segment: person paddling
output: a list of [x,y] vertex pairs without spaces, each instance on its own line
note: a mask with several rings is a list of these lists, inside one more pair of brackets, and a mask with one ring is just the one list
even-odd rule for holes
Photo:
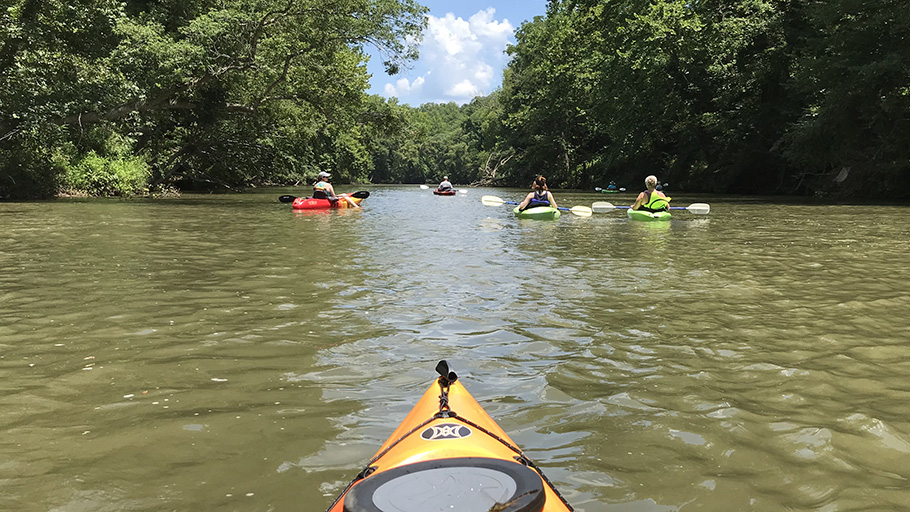
[[557,208],[556,202],[551,192],[549,192],[546,182],[546,178],[542,176],[538,176],[531,185],[533,191],[527,195],[525,199],[518,206],[519,211],[523,211],[528,208],[547,206]]
[[657,177],[653,175],[649,175],[645,180],[646,190],[641,192],[637,197],[636,200],[630,208],[633,210],[640,210],[652,212],[665,211],[669,210],[669,201],[672,199],[668,197],[661,191],[657,190],[658,181]]
[[453,186],[448,180],[448,176],[444,176],[442,181],[437,188],[438,191],[442,192],[446,191],[453,190]]
[[327,172],[323,171],[318,174],[317,180],[313,186],[314,190],[313,197],[317,199],[327,199],[330,201],[334,202],[338,200],[335,194],[333,186],[329,181],[331,174]]

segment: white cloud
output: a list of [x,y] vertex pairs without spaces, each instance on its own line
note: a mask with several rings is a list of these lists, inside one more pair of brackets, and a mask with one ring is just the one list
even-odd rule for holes
[[471,26],[461,18],[455,18],[452,13],[448,13],[444,18],[428,17],[428,34],[425,38],[423,48],[432,53],[441,53],[447,56],[455,56],[462,55],[467,52],[476,53],[478,44],[471,31]]
[[415,79],[412,84],[407,78],[402,78],[396,81],[395,85],[387,83],[384,88],[384,92],[387,97],[400,97],[412,94],[419,94],[425,81],[424,77],[421,76]]
[[498,40],[502,41],[504,47],[505,44],[512,35],[515,29],[506,18],[501,22],[494,19],[495,9],[491,7],[485,10],[480,11],[469,18],[472,31],[479,37],[493,41]]
[[472,98],[481,94],[481,90],[469,80],[464,80],[456,84],[445,91],[446,95],[459,98]]
[[411,82],[404,77],[393,84],[389,81],[384,88],[384,95],[388,97],[395,96],[406,102],[414,105],[426,102],[441,102],[454,101],[458,103],[469,102],[474,96],[490,94],[499,84],[500,74],[507,61],[504,51],[514,32],[514,28],[507,19],[495,20],[495,9],[491,7],[477,12],[467,20],[449,13],[443,17],[427,16],[428,25],[420,51],[420,58],[413,68],[420,76]]
[[480,62],[475,65],[473,70],[473,74],[476,80],[481,83],[487,84],[491,83],[494,76],[494,70],[492,66],[486,63]]

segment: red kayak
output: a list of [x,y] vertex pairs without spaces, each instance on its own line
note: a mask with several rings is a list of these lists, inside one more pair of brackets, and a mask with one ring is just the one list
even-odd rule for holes
[[442,191],[434,188],[433,193],[436,195],[451,196],[456,195],[457,191],[453,189]]
[[337,208],[357,208],[363,199],[351,197],[343,194],[338,196],[338,201],[331,201],[327,199],[318,199],[310,197],[306,198],[296,198],[292,203],[292,209],[297,210],[324,209]]
[[288,195],[278,197],[279,201],[284,203],[291,202],[293,210],[313,210],[334,209],[359,208],[363,199],[369,197],[369,192],[365,191],[361,191],[350,194],[343,194],[337,195],[337,201],[331,201],[327,199],[320,199],[309,197],[296,197]]

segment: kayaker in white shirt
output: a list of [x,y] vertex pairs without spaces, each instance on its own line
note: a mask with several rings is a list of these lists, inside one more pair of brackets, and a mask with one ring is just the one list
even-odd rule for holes
[[448,181],[448,176],[444,176],[442,181],[439,185],[437,189],[437,190],[442,191],[446,191],[451,190],[453,189],[453,185]]

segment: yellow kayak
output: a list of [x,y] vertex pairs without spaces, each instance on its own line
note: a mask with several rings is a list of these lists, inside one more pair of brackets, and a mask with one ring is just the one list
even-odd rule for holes
[[557,512],[573,510],[541,472],[524,454],[460,383],[444,360],[435,367],[440,376],[428,389],[403,421],[367,464],[365,469],[354,479],[329,508],[328,512]]

